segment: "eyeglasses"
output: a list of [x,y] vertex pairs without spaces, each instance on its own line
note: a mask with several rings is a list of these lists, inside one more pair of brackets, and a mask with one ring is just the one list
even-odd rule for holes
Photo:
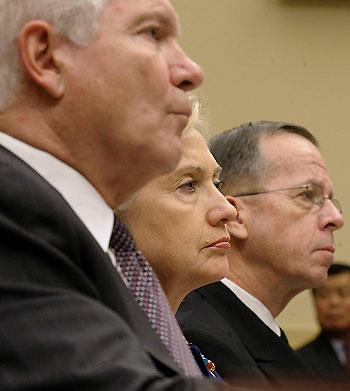
[[307,184],[285,188],[278,189],[266,190],[251,192],[239,192],[232,195],[234,197],[240,197],[251,196],[268,193],[284,191],[294,190],[298,190],[302,191],[297,195],[302,197],[306,200],[321,207],[324,205],[327,200],[330,200],[338,211],[342,213],[340,202],[336,199],[332,197],[326,196],[324,195],[324,191],[321,185],[311,183]]

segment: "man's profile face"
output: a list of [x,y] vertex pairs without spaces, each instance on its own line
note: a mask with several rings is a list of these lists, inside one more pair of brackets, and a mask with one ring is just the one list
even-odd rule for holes
[[[274,274],[278,282],[296,293],[309,287],[318,286],[325,281],[328,269],[333,261],[334,245],[333,232],[342,226],[343,220],[340,213],[328,199],[322,207],[311,202],[303,190],[291,190],[258,195],[253,197],[242,197],[243,202],[249,202],[248,230],[249,234],[249,251],[257,264],[266,265]],[[330,196],[333,192],[333,185],[326,168],[325,163],[317,148],[309,141],[298,135],[283,133],[264,138],[261,142],[261,150],[264,156],[271,164],[270,170],[261,181],[261,185],[267,190],[286,188],[309,183],[315,183],[321,185],[325,195]]]
[[324,286],[317,289],[315,293],[315,304],[317,312],[317,316],[321,327],[324,330],[336,332],[339,331],[350,330],[350,272],[338,274],[329,276]]
[[110,0],[100,18],[100,27],[96,41],[85,48],[74,49],[71,69],[73,76],[70,82],[71,93],[80,101],[81,110],[78,119],[85,127],[82,133],[87,140],[87,154],[91,150],[110,164],[110,171],[116,167],[120,170],[125,167],[120,189],[125,189],[125,194],[140,187],[154,176],[168,171],[175,167],[180,157],[182,146],[180,136],[191,113],[191,106],[186,92],[196,87],[201,83],[203,75],[199,66],[190,60],[178,45],[177,40],[179,27],[176,13],[168,0]]

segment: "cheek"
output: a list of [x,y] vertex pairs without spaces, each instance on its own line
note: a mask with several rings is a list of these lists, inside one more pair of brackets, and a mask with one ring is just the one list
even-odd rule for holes
[[142,213],[135,213],[134,224],[130,225],[133,234],[136,241],[139,246],[149,257],[156,258],[161,258],[174,256],[171,254],[185,253],[193,245],[194,239],[192,233],[188,228],[189,226],[185,217],[180,211],[171,211],[167,205],[161,207],[156,201],[152,201],[142,207]]
[[[164,103],[163,101],[171,86],[169,69],[167,65],[160,54],[155,55],[149,54],[145,54],[141,56],[137,56],[132,60],[129,59],[122,67],[119,77],[125,85],[124,94],[125,94],[134,100],[134,96],[138,99],[142,98],[150,107],[155,103]],[[130,66],[130,61],[134,65]],[[135,90],[139,93],[135,95]]]
[[328,305],[324,303],[320,304],[317,304],[316,307],[317,313],[321,314],[318,316],[322,317],[324,315],[321,315],[328,312],[327,307],[328,309]]
[[174,220],[166,230],[163,226],[163,230],[154,236],[153,240],[148,242],[148,251],[150,256],[152,255],[159,269],[168,273],[174,272],[181,273],[188,273],[194,269],[198,269],[201,263],[203,263],[203,257],[199,251],[198,240],[192,231],[187,229],[185,225],[181,224],[177,224]]
[[350,327],[350,313],[348,312],[347,311],[344,322],[347,327]]
[[[279,243],[279,250],[291,259],[291,266],[297,266],[298,265],[304,267],[310,262],[310,257],[312,249],[314,244],[315,232],[313,228],[309,225],[297,224],[289,224],[288,222],[283,226],[278,227],[275,231],[277,240]],[[271,236],[271,233],[267,234]]]
[[349,300],[346,300],[343,305],[344,312],[346,315],[350,323],[350,304]]

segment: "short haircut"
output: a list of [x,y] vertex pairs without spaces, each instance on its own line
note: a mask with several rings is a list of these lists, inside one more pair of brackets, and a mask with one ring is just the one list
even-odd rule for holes
[[[327,276],[332,276],[348,273],[350,274],[350,265],[348,264],[341,263],[337,262],[338,263],[333,263],[329,268],[327,274],[329,275]],[[313,288],[312,291],[313,295],[315,296],[317,293],[318,288]]]
[[284,122],[262,121],[250,122],[231,129],[215,136],[209,141],[209,149],[218,163],[222,168],[221,178],[222,180],[222,190],[225,194],[228,191],[249,191],[252,184],[258,185],[262,176],[268,172],[269,164],[268,159],[263,158],[260,146],[260,142],[263,137],[269,137],[276,134],[285,133],[300,135],[317,147],[318,143],[315,137],[305,128],[295,124]]
[[57,33],[79,46],[87,45],[95,36],[98,28],[98,18],[109,0],[0,0],[0,35],[1,39],[0,46],[0,111],[4,109],[6,104],[10,103],[14,100],[20,89],[24,74],[20,61],[17,49],[17,39],[21,30],[25,24],[32,20],[42,20],[51,24]]
[[328,276],[336,275],[346,273],[350,273],[350,265],[342,263],[334,263],[329,267],[328,272]]

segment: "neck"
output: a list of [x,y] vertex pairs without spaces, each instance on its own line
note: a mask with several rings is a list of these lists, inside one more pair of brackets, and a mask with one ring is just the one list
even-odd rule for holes
[[275,276],[270,267],[262,267],[256,262],[250,260],[242,257],[239,253],[232,251],[228,255],[229,261],[229,273],[228,278],[233,282],[249,293],[263,303],[269,310],[274,318],[278,316],[293,297],[300,292],[299,290],[293,291],[277,276]]
[[176,313],[181,303],[185,297],[186,296],[176,297],[172,296],[174,295],[167,295],[167,296],[170,306],[171,309],[174,314]]
[[0,114],[0,129],[5,133],[25,143],[50,154],[65,162],[68,160],[68,152],[59,138],[56,132],[55,133],[44,117],[44,116],[29,107],[18,105],[13,109],[6,112],[7,113]]
[[[128,186],[122,186],[116,178],[121,178],[125,177],[125,172],[121,173],[117,173],[118,167],[113,170],[106,170],[106,166],[103,159],[98,157],[103,155],[97,148],[89,154],[84,145],[79,138],[75,134],[74,126],[57,120],[54,113],[48,112],[42,112],[32,109],[30,105],[25,105],[17,104],[16,107],[9,109],[4,113],[0,113],[0,130],[9,135],[33,147],[48,153],[60,160],[77,171],[87,179],[101,195],[110,207],[114,208],[123,202],[127,195],[135,190],[133,188],[129,191]],[[104,173],[107,175],[100,175]]]
[[176,313],[181,303],[184,299],[189,293],[203,284],[199,284],[195,286],[193,284],[193,279],[188,286],[184,286],[185,277],[181,276],[181,278],[174,279],[173,276],[169,279],[169,275],[165,276],[162,275],[155,270],[158,277],[161,285],[163,289],[173,312]]

